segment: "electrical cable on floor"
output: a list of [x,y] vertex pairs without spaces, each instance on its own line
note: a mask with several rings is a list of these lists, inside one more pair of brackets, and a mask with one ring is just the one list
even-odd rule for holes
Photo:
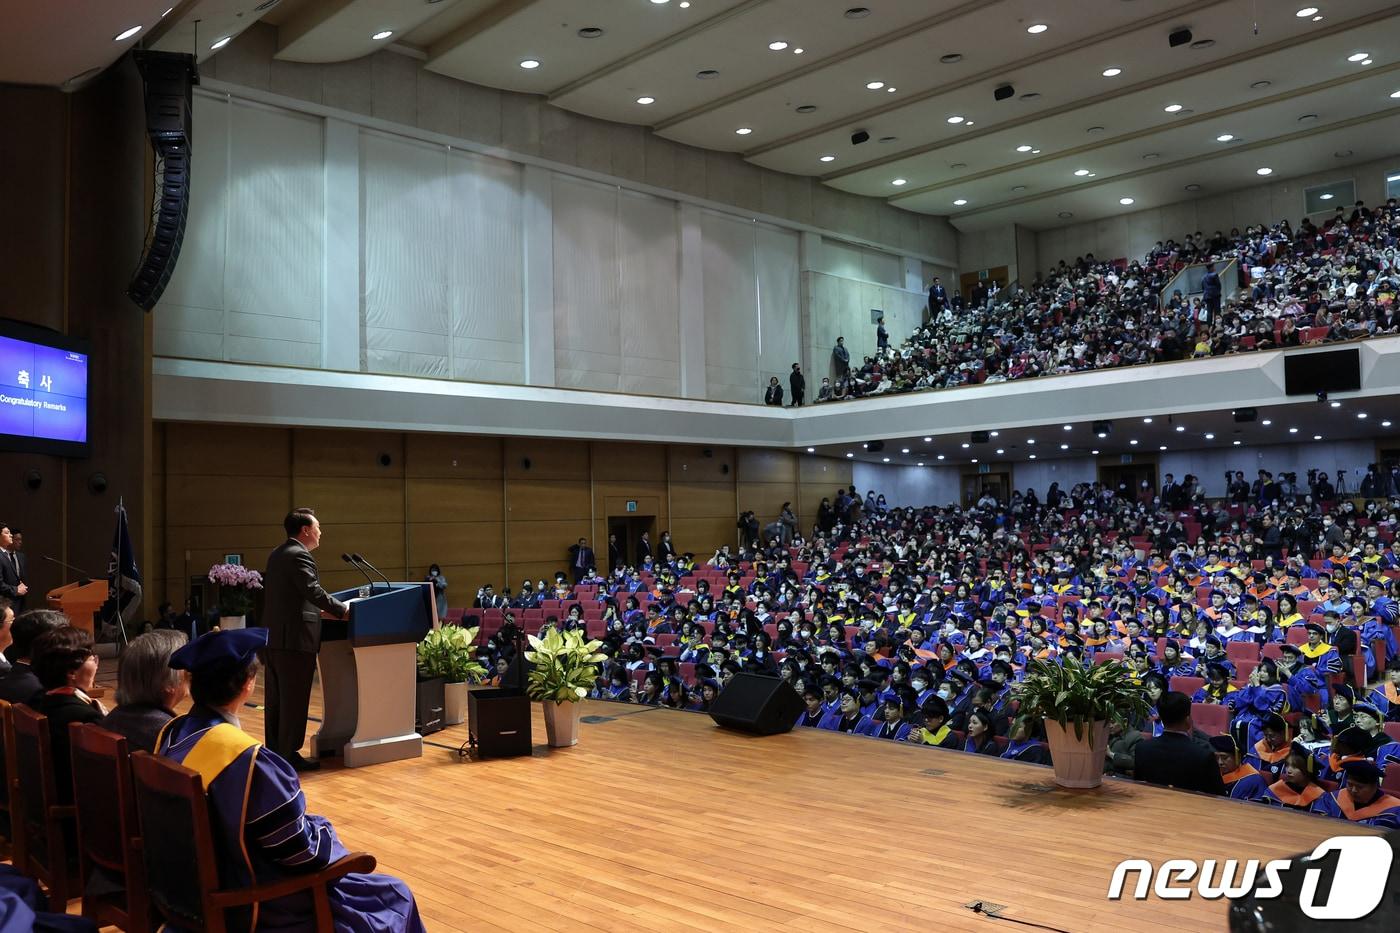
[[985,910],[981,900],[967,906],[971,911],[990,919],[1011,922],[1033,928],[1051,931],[1051,933],[1070,933],[1064,929],[1048,925],[1001,915],[997,913],[992,913]]

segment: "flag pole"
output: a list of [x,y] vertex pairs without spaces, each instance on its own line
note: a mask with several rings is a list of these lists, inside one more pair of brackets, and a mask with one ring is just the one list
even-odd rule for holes
[[[116,566],[116,582],[115,605],[119,651],[123,650],[129,643],[126,633],[121,600],[123,589],[123,555],[124,542],[119,534],[117,543]],[[124,502],[124,496],[119,496],[119,503],[116,509],[118,516],[119,530],[125,517]]]

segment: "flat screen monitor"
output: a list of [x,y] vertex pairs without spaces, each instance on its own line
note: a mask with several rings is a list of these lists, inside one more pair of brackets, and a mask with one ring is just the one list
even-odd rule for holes
[[89,454],[88,396],[90,351],[85,341],[69,338],[44,329],[9,321],[0,321],[0,449],[81,457]]
[[1361,384],[1359,350],[1355,347],[1331,351],[1287,354],[1284,358],[1285,395],[1308,395],[1320,392],[1334,392],[1359,391]]

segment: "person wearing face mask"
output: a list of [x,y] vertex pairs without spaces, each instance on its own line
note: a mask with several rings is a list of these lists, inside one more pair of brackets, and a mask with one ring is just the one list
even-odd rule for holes
[[940,693],[928,699],[922,706],[923,725],[910,730],[907,740],[913,743],[935,747],[952,748],[957,747],[957,738],[949,724],[949,708],[940,688]]

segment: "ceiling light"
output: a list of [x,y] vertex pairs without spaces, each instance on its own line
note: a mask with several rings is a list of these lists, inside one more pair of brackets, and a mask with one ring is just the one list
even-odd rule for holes
[[1096,177],[1096,173],[1091,173],[1093,172],[1089,173],[1088,177]]
[[906,447],[907,448],[902,448],[902,453],[904,454],[908,454],[912,451],[909,450],[911,449]]
[[1128,442],[1133,446],[1138,445],[1139,441],[1136,439],[1132,439]]
[[1360,62],[1369,57],[1369,53],[1365,52],[1358,52],[1348,56],[1348,61],[1353,62]]
[[853,458],[854,456],[855,455],[851,452],[847,452],[846,455],[847,458]]
[[1303,123],[1312,122],[1318,120],[1319,118],[1318,114],[1314,113],[1306,113],[1297,118],[1297,122]]
[[1070,445],[1066,443],[1062,443],[1060,446],[1061,451],[1062,450],[1068,450]]
[[1037,454],[1030,454],[1028,458],[1028,459],[1033,460],[1037,459]]
[[1119,204],[1125,206],[1130,205],[1134,203],[1134,199],[1130,197],[1124,197],[1119,199]]
[[897,141],[898,137],[896,136],[890,135],[888,136],[883,136],[878,139],[879,144],[886,144]]
[[989,432],[989,436],[992,437],[999,437],[999,431],[993,431]]
[[1341,407],[1341,402],[1335,400],[1331,402],[1331,407],[1335,409]]
[[893,86],[890,86],[885,89],[887,93],[893,93],[897,91],[897,88]]
[[372,40],[377,41],[383,40],[389,38],[394,34],[392,30],[382,30],[372,35]]
[[720,73],[718,70],[712,69],[707,69],[696,72],[696,78],[702,80],[710,80],[718,77]]
[[963,60],[963,56],[958,53],[948,53],[940,57],[940,62],[946,64],[952,64],[960,62]]
[[797,113],[804,114],[808,114],[814,112],[818,109],[815,105],[805,104],[795,108]]
[[897,178],[892,180],[891,184],[897,187],[901,187],[907,184],[907,180],[903,178]]
[[1216,44],[1214,39],[1203,39],[1201,40],[1197,40],[1191,43],[1190,48],[1194,50],[1204,50],[1212,47]]
[[808,447],[807,450],[808,453],[815,453],[815,448],[813,447]]
[[578,30],[577,34],[579,37],[589,39],[601,37],[604,33],[604,29],[596,27],[584,27]]
[[1094,449],[1090,451],[1092,455],[1097,455],[1101,452],[1097,449]]
[[637,103],[643,105],[649,105],[655,103],[655,98],[648,96],[644,96],[637,98]]
[[1370,65],[1373,63],[1373,59],[1368,58],[1364,60],[1359,64],[1366,65]]
[[803,54],[805,50],[801,47],[797,47],[792,50],[793,54],[798,55]]
[[743,136],[749,135],[753,132],[751,128],[747,127],[740,127],[735,130],[736,134]]
[[972,458],[970,462],[974,464],[979,462],[979,458]]
[[[1016,148],[1016,151],[1023,153],[1032,151],[1032,146],[1028,145],[1021,145]],[[1398,91],[1397,94],[1400,94]]]
[[1119,75],[1122,73],[1122,69],[1117,67],[1111,67],[1104,70],[1101,74],[1105,77],[1114,77]]
[[1334,157],[1340,159],[1345,159],[1354,155],[1354,151],[1349,149],[1341,150],[1334,152]]
[[1063,426],[1063,430],[1066,431],[1071,431],[1072,429],[1072,425],[1067,424]]
[[938,456],[937,454],[937,459],[941,461],[945,459],[945,455],[939,454]]
[[887,463],[891,462],[889,457],[884,457],[883,459],[882,457],[882,462]]
[[1298,433],[1298,428],[1295,427],[1291,427],[1288,429],[1290,434],[1294,434]]
[[124,30],[115,36],[113,41],[123,41],[137,34],[143,27],[140,25],[135,25]]
[[1021,193],[1027,190],[1027,186],[1023,185],[1016,185],[1011,188],[1013,193]]
[[1197,192],[1201,190],[1201,185],[1193,183],[1185,186],[1184,189],[1189,192]]
[[530,59],[520,60],[519,67],[528,70],[537,69],[541,64],[538,60]]
[[226,46],[231,40],[233,36],[225,36],[215,41],[211,46],[211,50],[219,50]]
[[1048,25],[1041,23],[1033,24],[1027,27],[1026,31],[1031,34],[1041,34],[1048,30]]
[[1313,440],[1316,441],[1321,441],[1322,439],[1322,435],[1318,434],[1314,434],[1316,435],[1313,435]]
[[1266,176],[1272,174],[1273,169],[1268,167],[1262,167],[1256,170],[1256,174],[1262,176]]
[[788,44],[786,41],[778,40],[768,43],[768,49],[775,51],[780,51],[788,48]]
[[1381,426],[1387,428],[1391,427],[1392,422],[1388,420],[1384,420],[1381,422]]
[[1033,149],[1031,154],[1039,154],[1041,153],[1041,149]]
[[1020,95],[1020,99],[1024,101],[1029,101],[1037,99],[1041,96],[1039,92],[1027,92]]
[[947,118],[946,122],[956,125],[965,122],[965,117],[958,115],[952,115]]
[[1167,446],[1165,445],[1160,445],[1159,447],[1159,451],[1165,451],[1167,450]]
[[1236,446],[1240,446],[1242,442],[1242,441],[1237,439],[1233,441],[1233,445]]
[[1086,176],[1090,174],[1089,170],[1085,169],[1078,169],[1073,174],[1077,177],[1082,177]]
[[1325,193],[1319,196],[1321,200],[1328,200],[1332,199],[1336,196],[1331,193]]
[[670,0],[651,0],[652,4],[661,5],[666,3]]
[[1183,105],[1172,103],[1163,108],[1166,113],[1175,113],[1180,111],[1183,109]]
[[1034,445],[1037,441],[1033,438],[1029,438],[1028,440],[1027,438],[1027,444],[1030,445]]
[[1258,80],[1250,84],[1251,89],[1260,90],[1270,87],[1272,83],[1270,80]]
[[884,87],[884,82],[876,80],[877,81],[871,81],[866,84],[866,88],[872,90],[878,90]]
[[1149,417],[1142,418],[1144,424],[1149,424],[1153,423],[1153,418]]
[[1318,7],[1305,7],[1298,10],[1295,15],[1300,18],[1310,17],[1318,13]]
[[1185,425],[1179,425],[1175,429],[1178,433],[1186,431]]
[[917,463],[917,466],[922,467],[926,466],[924,462],[921,461]]
[[1393,99],[1400,99],[1400,90],[1396,90],[1389,95]]
[[1209,432],[1204,434],[1204,438],[1207,440],[1211,440],[1215,439],[1215,434]]
[[827,154],[820,156],[819,161],[826,163],[833,162],[836,158],[836,156],[831,154]]
[[1105,131],[1105,127],[1095,125],[1097,126],[1092,126],[1086,129],[1086,133],[1090,134],[1094,134],[1101,133]]
[[1057,216],[1061,219],[1069,219],[1074,216],[1072,212],[1068,211],[1060,211]]
[[161,15],[161,19],[173,12],[174,7],[166,9]]
[[1365,412],[1357,412],[1357,418],[1363,420],[1367,418],[1368,414]]
[[1234,135],[1226,133],[1228,134],[1222,134],[1216,137],[1216,142],[1226,143],[1231,141],[1235,139]]
[[1325,18],[1321,15],[1316,15],[1312,17],[1312,22],[1318,22]]
[[966,442],[962,442],[961,446],[964,450],[970,448],[970,443]]
[[1004,448],[997,448],[995,452],[999,455],[1003,455],[1005,452]]
[[965,199],[960,198],[953,201],[954,206],[964,206],[969,202]]
[[871,12],[869,8],[865,7],[853,7],[847,9],[843,14],[846,19],[859,19],[868,16]]

